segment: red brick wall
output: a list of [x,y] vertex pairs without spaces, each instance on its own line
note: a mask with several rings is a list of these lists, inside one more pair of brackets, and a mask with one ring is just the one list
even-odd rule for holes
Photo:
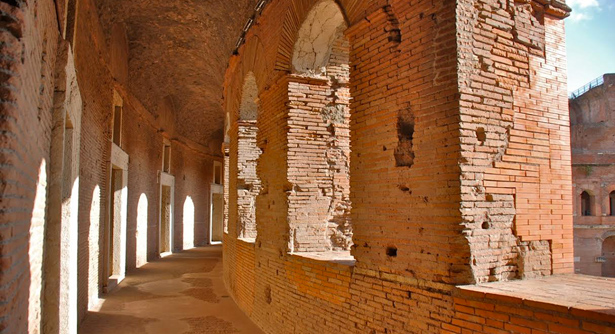
[[50,149],[51,119],[53,102],[55,61],[58,35],[53,1],[23,2],[0,2],[3,19],[0,51],[2,55],[2,102],[0,106],[0,127],[2,131],[2,145],[0,175],[2,182],[1,198],[3,213],[0,218],[0,251],[1,261],[0,280],[1,310],[0,331],[14,333],[40,333],[42,271],[45,206]]
[[[41,311],[41,281],[59,279],[42,271],[47,180],[50,152],[51,119],[53,103],[55,62],[59,35],[55,4],[50,1],[20,2],[16,5],[0,2],[5,30],[2,36],[3,69],[12,75],[5,78],[3,105],[0,110],[5,141],[2,153],[2,202],[6,212],[0,221],[2,268],[0,276],[3,308],[0,312],[0,331],[15,333],[40,333]],[[119,91],[124,100],[124,149],[130,155],[128,193],[128,269],[135,268],[135,244],[136,210],[141,193],[148,197],[149,259],[157,258],[158,212],[159,187],[156,173],[160,169],[163,136],[152,115],[135,101],[127,88],[114,81],[111,69],[120,69],[113,74],[119,77],[126,73],[127,49],[125,35],[115,32],[109,41],[100,25],[93,1],[81,1],[76,19],[69,20],[77,23],[73,49],[78,81],[83,102],[80,157],[78,276],[78,310],[80,319],[99,293],[102,257],[102,230],[108,205],[108,194],[111,126],[114,88]],[[173,172],[176,176],[175,203],[176,238],[182,238],[182,208],[186,196],[192,197],[195,207],[195,244],[202,245],[209,239],[209,185],[212,179],[213,161],[222,158],[201,153],[210,151],[179,136],[173,143]],[[181,249],[181,243],[176,241],[177,249]]]
[[600,310],[588,311],[580,308],[555,305],[548,303],[492,294],[477,293],[469,291],[457,290],[454,299],[454,318],[450,324],[443,325],[443,333],[536,333],[598,333],[602,334],[615,333],[615,324],[613,320],[613,316]]
[[[316,1],[270,2],[232,61],[226,76],[225,103],[228,113],[236,114],[244,73],[254,72],[259,83],[262,109],[258,119],[258,145],[264,150],[257,168],[264,190],[257,198],[257,227],[259,232],[253,255],[237,244],[231,234],[225,236],[225,278],[235,299],[265,332],[415,333],[464,332],[458,324],[465,321],[455,302],[457,284],[515,279],[570,272],[572,262],[569,145],[566,99],[563,21],[554,18],[565,14],[553,6],[543,19],[542,7],[496,1],[391,1],[389,6],[378,2],[341,1],[350,27],[345,33],[350,42],[351,144],[350,182],[355,265],[348,266],[332,261],[319,261],[287,254],[287,245],[292,245],[293,177],[305,177],[306,170],[284,170],[285,165],[293,166],[292,129],[302,130],[292,119],[307,112],[291,115],[310,85],[310,92],[320,89],[315,83],[284,78],[291,69],[292,50],[299,27]],[[544,321],[534,326],[556,332],[559,328]],[[247,268],[242,260],[254,258],[253,273]],[[503,310],[504,316],[514,319],[513,310]],[[238,209],[231,199],[228,214]],[[291,108],[287,122],[283,111],[285,106]],[[298,164],[310,164],[308,159],[296,159]],[[318,135],[318,127],[306,135]],[[554,318],[567,318],[562,314],[554,314]],[[287,205],[285,192],[291,195]]]
[[[498,2],[482,1],[479,7],[465,5],[459,6],[458,13],[469,22],[457,25],[460,32],[460,92],[461,120],[463,221],[472,251],[474,278],[478,282],[520,277],[529,277],[572,272],[572,245],[569,128],[566,94],[565,50],[563,22],[548,15],[543,18],[539,6],[535,7],[533,15],[526,15],[532,5],[517,3],[502,8]],[[543,42],[529,46],[523,36],[529,24],[536,24],[534,15],[544,20],[531,34],[542,38]]]
[[80,153],[79,227],[78,274],[80,278],[78,284],[79,319],[84,316],[90,303],[98,297],[95,291],[101,292],[100,285],[102,281],[102,256],[98,257],[98,250],[103,251],[103,224],[107,210],[110,169],[109,165],[111,150],[111,112],[113,108],[113,87],[109,70],[101,60],[100,55],[105,53],[105,40],[99,25],[95,7],[91,1],[81,1],[78,14],[74,47],[75,65],[83,102],[82,123],[82,135]]

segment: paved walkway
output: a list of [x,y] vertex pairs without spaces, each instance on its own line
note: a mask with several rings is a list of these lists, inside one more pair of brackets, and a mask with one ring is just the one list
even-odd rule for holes
[[222,251],[220,246],[214,247],[199,248],[172,255],[148,264],[128,275],[116,290],[105,296],[99,311],[88,313],[79,329],[79,333],[96,334],[199,334],[262,333],[236,305],[225,289],[222,277]]

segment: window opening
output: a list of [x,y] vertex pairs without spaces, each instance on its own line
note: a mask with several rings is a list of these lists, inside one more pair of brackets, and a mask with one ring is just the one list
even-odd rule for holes
[[584,191],[581,195],[581,210],[582,216],[590,216],[592,215],[591,210],[591,197],[588,192]]

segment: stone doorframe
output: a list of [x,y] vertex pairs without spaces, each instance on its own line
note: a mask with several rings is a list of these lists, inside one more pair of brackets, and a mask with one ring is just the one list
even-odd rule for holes
[[167,253],[172,253],[174,248],[174,190],[175,180],[174,176],[164,172],[160,172],[159,200],[158,221],[158,252],[160,255],[160,247],[162,235],[162,217],[161,213],[162,203],[162,196],[163,186],[166,186],[170,188],[170,212],[169,231],[168,235],[169,243],[169,252]]
[[[105,260],[103,267],[103,282],[104,292],[109,292],[125,278],[126,268],[127,212],[128,193],[127,188],[129,156],[120,147],[112,142],[111,157],[111,161],[109,171],[109,189],[113,189],[112,170],[116,169],[122,170],[120,220],[119,229],[113,229],[113,235],[108,234],[111,230],[111,224],[113,224],[113,218],[111,215],[111,209],[114,204],[110,191],[109,192],[109,205],[107,209],[107,216],[105,229],[106,237],[110,238],[105,240],[103,257]],[[107,257],[110,252],[111,241],[119,243],[119,254],[113,254],[114,259],[113,268],[109,268],[109,259]]]

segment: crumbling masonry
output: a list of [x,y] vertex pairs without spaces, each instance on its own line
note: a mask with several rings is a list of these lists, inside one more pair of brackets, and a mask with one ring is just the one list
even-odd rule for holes
[[0,333],[76,333],[85,313],[139,267],[167,253],[223,242],[224,276],[231,297],[264,333],[613,333],[613,306],[615,281],[574,275],[572,174],[563,19],[571,12],[563,0],[253,0],[206,2],[176,0],[4,0],[0,2],[1,97],[0,204]]

